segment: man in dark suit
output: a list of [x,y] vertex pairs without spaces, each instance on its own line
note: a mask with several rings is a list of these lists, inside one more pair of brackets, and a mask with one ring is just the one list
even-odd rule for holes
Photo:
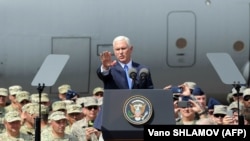
[[[130,43],[130,41],[128,37],[124,36],[117,36],[113,41],[113,49],[116,60],[112,60],[112,56],[111,52],[105,51],[104,52],[100,54],[101,65],[97,70],[97,74],[99,78],[103,81],[104,85],[104,89],[152,89],[154,88],[149,69],[145,66],[140,64],[133,61],[131,55],[132,55],[133,47]],[[103,141],[101,129],[102,121],[102,115],[103,113],[102,106],[100,106],[100,110],[95,121],[94,122],[94,128],[98,129],[99,130],[101,134],[100,133],[99,141]],[[125,66],[127,66],[129,71],[127,73],[129,74],[126,74]],[[126,75],[131,75],[129,76]]]
[[[152,89],[154,88],[149,69],[145,66],[135,62],[132,59],[133,46],[130,43],[130,41],[128,37],[124,36],[117,36],[113,41],[113,49],[116,60],[112,60],[111,52],[105,51],[104,52],[100,54],[101,65],[97,70],[97,74],[99,78],[103,81],[104,85],[104,89]],[[128,70],[128,75],[131,75],[127,77],[126,71],[124,70],[126,65],[127,66],[129,71]]]

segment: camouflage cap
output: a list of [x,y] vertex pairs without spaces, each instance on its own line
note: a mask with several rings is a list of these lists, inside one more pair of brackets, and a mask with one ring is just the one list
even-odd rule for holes
[[101,97],[97,99],[98,101],[98,105],[102,105],[103,103],[103,97]]
[[33,115],[34,113],[34,115],[38,115],[39,113],[39,104],[37,103],[35,103],[30,105],[26,108],[26,112]]
[[238,101],[235,101],[231,103],[228,107],[229,110],[240,109],[240,110],[243,109],[244,106],[243,106],[242,102],[239,102],[239,108],[238,105]]
[[68,84],[64,84],[58,87],[58,92],[61,94],[65,94],[69,91],[67,90],[71,90],[71,86]]
[[21,121],[21,119],[20,115],[18,111],[11,111],[7,113],[6,113],[4,118],[6,118],[4,119],[8,122],[18,121]]
[[248,96],[246,95],[250,95],[250,88],[246,88],[243,92],[243,97]]
[[41,114],[44,115],[49,114],[49,107],[41,104]]
[[3,96],[8,96],[8,89],[4,88],[0,88],[0,95]]
[[9,94],[12,95],[16,95],[18,91],[22,91],[22,87],[19,85],[12,85],[14,86],[10,86],[9,89]]
[[94,89],[92,93],[94,94],[92,95],[94,95],[99,92],[104,92],[104,89],[101,87],[98,87],[94,88]]
[[81,97],[76,99],[76,104],[83,106],[84,106],[84,102],[85,104],[87,100],[87,97]]
[[22,106],[22,110],[23,112],[27,112],[27,110],[29,107],[30,106],[38,104],[36,103],[28,103]]
[[233,97],[233,93],[231,92],[227,94],[227,101],[229,104],[233,102],[234,101]]
[[84,102],[84,107],[93,106],[99,106],[98,101],[97,99],[92,96],[88,96],[90,97],[87,97],[87,99],[85,103]]
[[49,120],[54,120],[55,121],[63,119],[66,119],[65,113],[60,111],[55,111],[49,116]]
[[82,111],[82,107],[80,105],[76,104],[70,104],[72,105],[68,105],[67,108],[67,114],[76,113],[81,113]]
[[[37,94],[31,94],[30,98],[31,100],[31,102],[38,103],[39,103],[39,94],[35,93]],[[49,97],[47,93],[41,93],[41,102],[49,102]]]
[[16,98],[16,99],[19,103],[23,101],[23,100],[27,100],[30,101],[30,93],[27,91],[19,91],[18,93],[17,91]]
[[53,101],[52,107],[52,111],[56,111],[61,110],[61,109],[66,110],[66,103],[63,101],[55,101],[54,103]]
[[213,114],[222,114],[226,115],[227,113],[227,107],[229,106],[223,105],[214,105],[214,110]]
[[67,105],[65,106],[69,105],[74,104],[74,101],[70,100],[63,100],[63,102]]

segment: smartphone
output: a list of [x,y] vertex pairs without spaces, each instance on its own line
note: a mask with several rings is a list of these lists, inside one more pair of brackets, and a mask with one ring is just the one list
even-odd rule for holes
[[229,110],[231,109],[227,110],[227,116],[233,117],[233,110]]
[[186,108],[191,106],[191,103],[188,101],[179,101],[178,103],[178,107],[181,108]]
[[92,121],[88,121],[88,127],[93,127],[94,122]]

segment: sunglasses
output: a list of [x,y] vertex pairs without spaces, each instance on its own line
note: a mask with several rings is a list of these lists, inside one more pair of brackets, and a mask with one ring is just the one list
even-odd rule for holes
[[[238,95],[237,93],[232,95],[235,97],[237,97]],[[239,97],[240,96],[243,96],[243,93],[239,93]]]
[[75,117],[80,115],[82,113],[72,113],[68,114],[70,117]]
[[95,96],[103,96],[103,93],[101,92],[97,93],[96,92]]
[[28,101],[26,100],[21,101],[23,102],[19,102],[23,105],[31,102]]
[[243,101],[248,101],[250,98],[249,94],[247,97],[246,95],[243,99],[245,100]]
[[214,117],[219,118],[219,117],[224,118],[225,116],[225,114],[214,114]]
[[90,106],[86,107],[88,110],[93,110],[91,109],[97,110],[98,108],[98,106]]

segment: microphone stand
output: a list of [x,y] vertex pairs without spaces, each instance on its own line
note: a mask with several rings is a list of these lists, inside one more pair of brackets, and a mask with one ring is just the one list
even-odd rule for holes
[[41,126],[41,94],[45,86],[45,85],[44,83],[42,87],[40,84],[40,82],[37,89],[38,90],[39,96],[39,116],[35,118],[35,141],[40,141]]
[[138,89],[138,83],[135,77],[134,80],[132,77],[132,89]]
[[128,74],[130,75],[129,76],[132,80],[132,88],[130,89],[138,89],[138,85],[136,77],[137,73],[133,72],[132,72]]
[[140,78],[139,89],[146,89],[147,87],[147,75],[140,75]]
[[244,118],[240,111],[240,103],[239,99],[240,95],[239,97],[239,92],[241,87],[240,84],[236,84],[234,83],[233,85],[237,92],[237,100],[238,114],[238,125],[244,125]]

